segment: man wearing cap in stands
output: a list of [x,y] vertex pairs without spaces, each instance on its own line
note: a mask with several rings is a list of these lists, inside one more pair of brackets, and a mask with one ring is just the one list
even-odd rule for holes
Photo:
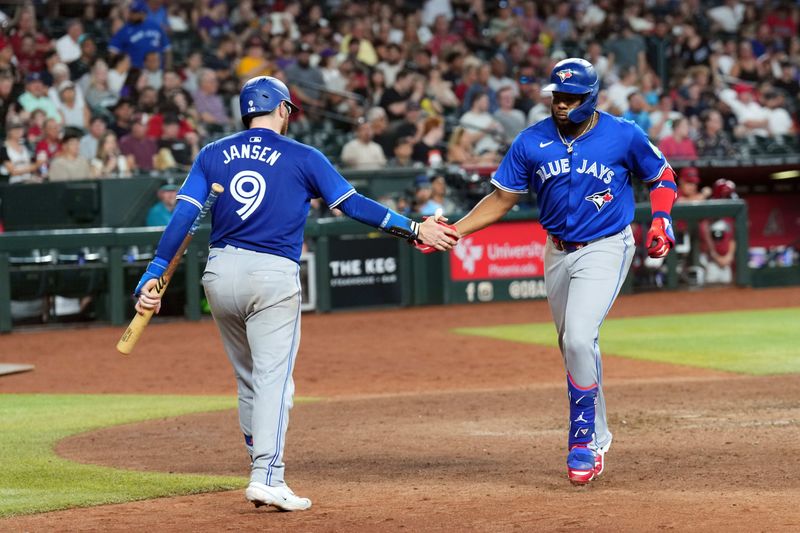
[[108,49],[111,54],[127,53],[130,57],[132,65],[137,68],[142,68],[147,54],[153,51],[158,52],[161,56],[162,65],[169,69],[171,65],[171,51],[169,38],[162,28],[153,22],[146,20],[148,9],[145,0],[135,0],[128,9],[127,23],[114,34],[110,40]]
[[20,96],[18,101],[24,110],[30,113],[37,109],[43,110],[49,118],[53,118],[62,122],[62,118],[54,102],[48,96],[47,86],[44,84],[41,73],[34,72],[27,75],[26,80],[26,91]]

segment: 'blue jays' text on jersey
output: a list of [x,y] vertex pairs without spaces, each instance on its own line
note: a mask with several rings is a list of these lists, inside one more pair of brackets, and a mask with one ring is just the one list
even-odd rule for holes
[[302,249],[304,227],[308,213],[310,199],[322,197],[330,208],[334,208],[356,191],[318,150],[283,136],[269,129],[252,128],[206,145],[199,154],[178,194],[178,199],[188,201],[201,208],[214,182],[221,184],[225,189],[212,208],[211,246],[223,246],[227,244],[240,248],[281,256],[299,262]]
[[156,51],[163,56],[163,52],[171,47],[168,36],[160,26],[152,22],[146,20],[138,24],[127,23],[116,33],[112,36],[109,42],[109,50],[114,53],[121,52],[129,55],[133,66],[142,69],[147,52]]
[[552,117],[543,120],[522,131],[514,141],[491,181],[495,186],[505,191],[517,193],[526,192],[532,187],[537,195],[540,222],[547,231],[564,241],[585,242],[619,232],[632,222],[635,206],[631,177],[635,176],[645,182],[656,181],[668,165],[663,155],[648,139],[644,132],[632,122],[599,111],[599,118],[596,126],[575,141],[572,153],[568,153],[567,148],[561,140]]

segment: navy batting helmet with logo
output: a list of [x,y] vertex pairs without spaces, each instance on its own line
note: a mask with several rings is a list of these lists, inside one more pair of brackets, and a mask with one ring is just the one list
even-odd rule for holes
[[240,92],[239,101],[242,119],[247,126],[249,118],[270,113],[282,102],[286,102],[294,113],[299,108],[292,102],[288,88],[284,83],[276,78],[268,76],[259,76],[246,81]]
[[550,79],[550,84],[541,89],[545,91],[558,92],[588,96],[579,106],[569,112],[568,117],[571,122],[580,123],[590,118],[596,107],[599,90],[599,81],[595,70],[591,63],[583,59],[577,58],[568,58],[557,63],[553,68]]

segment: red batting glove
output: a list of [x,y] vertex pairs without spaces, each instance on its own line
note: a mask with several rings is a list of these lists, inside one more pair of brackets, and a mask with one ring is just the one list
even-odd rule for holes
[[653,219],[650,229],[647,234],[646,241],[646,245],[649,257],[654,258],[662,258],[666,256],[670,250],[675,244],[674,234],[671,220],[663,217],[659,217]]
[[[414,241],[413,246],[423,254],[428,254],[438,251],[435,247],[428,245],[418,241]],[[438,224],[448,227],[456,232],[457,230],[454,225],[441,221],[437,221]],[[427,219],[429,217],[423,217],[423,221]]]

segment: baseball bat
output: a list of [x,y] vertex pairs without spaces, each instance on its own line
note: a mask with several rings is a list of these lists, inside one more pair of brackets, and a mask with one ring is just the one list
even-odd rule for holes
[[[193,236],[196,232],[201,221],[211,208],[218,197],[225,189],[219,184],[214,183],[208,196],[201,210],[198,214],[184,239],[162,275],[157,281],[155,289],[159,295],[163,295]],[[130,354],[135,346],[154,313],[154,309],[150,309],[141,314],[137,313],[134,317],[116,345],[117,350],[124,355]]]

